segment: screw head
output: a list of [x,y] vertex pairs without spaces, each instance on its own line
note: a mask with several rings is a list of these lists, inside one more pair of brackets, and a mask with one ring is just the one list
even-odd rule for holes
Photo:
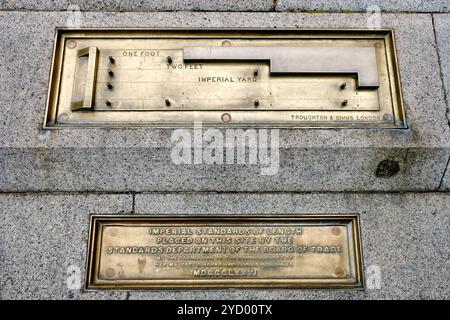
[[170,100],[169,99],[165,99],[165,104],[166,106],[170,106],[171,104]]
[[167,58],[167,62],[170,64],[172,64],[173,61],[171,56],[168,56]]
[[341,103],[342,106],[346,106],[348,104],[348,100],[343,100]]
[[109,69],[108,72],[109,76],[113,76],[114,74],[114,72],[113,71]]
[[112,62],[112,64],[115,63],[115,59],[111,56],[108,57],[108,58],[111,64]]
[[255,100],[254,102],[254,106],[257,107],[258,107],[260,103],[259,104],[259,100]]
[[67,42],[67,48],[72,49],[73,49],[77,46],[77,42],[73,40],[71,40]]
[[347,82],[343,82],[340,86],[341,91],[342,90],[345,89],[347,84],[345,83]]
[[112,84],[108,82],[107,85],[106,83],[107,88],[111,90],[113,88]]

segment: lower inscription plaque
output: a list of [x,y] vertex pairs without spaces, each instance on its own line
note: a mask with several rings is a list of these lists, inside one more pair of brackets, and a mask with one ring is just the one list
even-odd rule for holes
[[362,288],[363,278],[359,220],[358,215],[246,216],[193,217],[178,216],[92,216],[91,220],[87,277],[87,289],[101,289],[201,288],[210,287],[333,287],[338,288],[347,287]]

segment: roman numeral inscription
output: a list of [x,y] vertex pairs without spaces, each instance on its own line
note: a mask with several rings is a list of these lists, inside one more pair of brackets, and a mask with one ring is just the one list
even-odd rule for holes
[[238,287],[361,287],[363,282],[359,220],[357,215],[271,216],[258,215],[253,217],[237,216],[185,217],[175,216],[167,217],[93,216],[91,222],[91,231],[89,249],[88,288],[124,288],[128,289],[163,288]]

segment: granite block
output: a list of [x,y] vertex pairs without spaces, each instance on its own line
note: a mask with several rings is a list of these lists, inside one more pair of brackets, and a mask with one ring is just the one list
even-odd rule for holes
[[0,299],[87,299],[91,298],[112,299],[125,299],[127,293],[107,292],[99,292],[93,293],[84,291],[84,278],[90,214],[126,214],[132,211],[132,195],[81,194],[0,194],[0,218],[2,222],[0,226]]
[[[268,214],[330,214],[359,213],[361,221],[364,264],[367,284],[365,290],[317,290],[293,289],[231,290],[204,290],[200,291],[184,290],[156,290],[141,292],[96,291],[68,288],[68,267],[75,266],[81,270],[80,282],[84,284],[84,274],[89,213],[126,214],[131,212],[131,196],[118,194],[0,194],[1,229],[0,295],[1,299],[122,299],[126,298],[137,299],[367,299],[450,299],[447,249],[450,230],[448,211],[450,197],[449,193],[371,193],[240,193],[145,193],[135,195],[135,214],[150,216],[155,215],[190,214],[194,215],[237,214],[249,215]],[[371,285],[372,271],[374,267],[381,271],[381,287]]]

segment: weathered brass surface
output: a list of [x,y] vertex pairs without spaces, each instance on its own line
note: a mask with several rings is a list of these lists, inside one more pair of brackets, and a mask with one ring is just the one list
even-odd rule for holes
[[361,288],[363,284],[363,275],[359,219],[357,215],[306,215],[302,216],[239,216],[199,217],[177,216],[156,217],[142,216],[135,217],[125,216],[91,216],[88,265],[86,281],[87,289],[129,289],[231,287],[256,287]]
[[[393,32],[389,30],[145,30],[61,30],[57,32],[45,124],[46,128],[61,127],[124,126],[191,127],[195,121],[202,121],[205,127],[326,127],[341,128],[406,128],[406,123],[403,108]],[[225,113],[229,114],[229,121],[222,120]]]

